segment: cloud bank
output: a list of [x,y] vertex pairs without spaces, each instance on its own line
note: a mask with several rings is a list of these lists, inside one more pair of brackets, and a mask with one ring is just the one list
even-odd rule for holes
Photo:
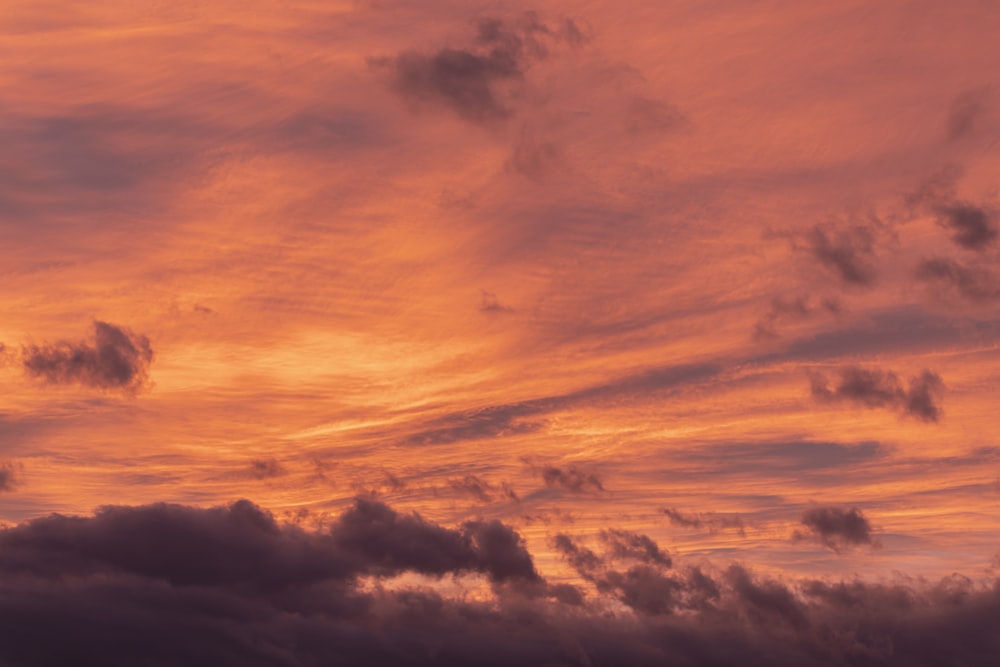
[[[736,564],[713,570],[696,567],[675,568],[661,550],[635,534],[610,530],[602,539],[608,550],[602,557],[562,534],[555,545],[597,590],[597,597],[583,596],[570,584],[545,584],[517,532],[498,522],[468,522],[450,529],[370,500],[358,500],[324,529],[313,533],[277,523],[267,512],[247,501],[206,509],[172,505],[106,507],[90,517],[48,516],[0,531],[0,661],[28,667],[72,663],[173,665],[206,662],[221,666],[342,664],[453,665],[755,665],[991,665],[1000,646],[1000,584],[953,577],[934,583],[870,583],[808,579],[794,584],[762,576]],[[493,585],[489,599],[451,598],[421,586],[368,586],[363,582],[411,572],[438,577],[478,571]],[[636,563],[622,571],[612,564],[621,558]],[[620,607],[608,607],[604,596],[618,600]]]

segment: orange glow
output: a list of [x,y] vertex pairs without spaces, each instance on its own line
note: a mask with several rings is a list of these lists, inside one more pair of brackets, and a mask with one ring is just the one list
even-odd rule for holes
[[[524,536],[540,572],[556,581],[575,577],[551,542],[561,532],[592,541],[608,525],[643,533],[685,563],[742,561],[764,572],[793,576],[982,573],[998,551],[1000,463],[995,404],[998,388],[997,243],[961,246],[946,211],[964,202],[997,226],[1000,123],[995,85],[1000,12],[985,9],[974,21],[947,2],[912,15],[897,2],[800,3],[778,12],[735,1],[714,12],[683,3],[540,3],[530,7],[554,25],[571,15],[587,30],[580,38],[551,29],[542,55],[525,56],[517,75],[468,85],[467,96],[407,88],[397,58],[470,44],[477,10],[443,0],[418,9],[389,2],[46,3],[7,1],[1,68],[0,300],[0,462],[12,480],[0,490],[0,520],[8,526],[53,512],[86,514],[103,505],[172,502],[207,507],[247,497],[285,521],[324,522],[362,494],[449,526],[477,517],[502,519]],[[95,321],[148,337],[155,354],[136,395],[86,380],[50,381],[24,367],[32,347],[93,345]],[[834,552],[814,540],[793,537],[813,505],[861,508],[882,545]],[[891,372],[899,387],[859,396],[837,388],[845,368]],[[914,392],[925,369],[940,377],[936,422]],[[956,262],[934,271],[918,267],[934,256]],[[810,384],[819,375],[829,383],[827,399]],[[670,521],[668,508],[693,519]]]

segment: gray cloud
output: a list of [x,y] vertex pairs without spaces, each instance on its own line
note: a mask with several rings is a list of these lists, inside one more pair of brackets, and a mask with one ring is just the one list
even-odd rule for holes
[[75,384],[104,389],[118,389],[134,395],[147,381],[149,364],[153,358],[153,352],[147,337],[133,333],[127,329],[95,320],[93,345],[86,342],[62,342],[40,346],[26,346],[22,351],[22,365],[28,374],[52,384]]
[[[640,564],[621,571],[563,534],[555,544],[597,591],[624,604],[628,613],[589,600],[571,584],[544,585],[519,535],[498,522],[471,522],[449,529],[361,499],[325,529],[313,533],[278,523],[266,512],[244,500],[223,508],[202,509],[173,505],[105,508],[89,517],[48,516],[0,532],[0,663],[30,667],[73,664],[97,655],[101,664],[168,666],[204,662],[223,667],[305,666],[335,662],[347,665],[523,665],[656,666],[873,665],[921,667],[944,664],[991,667],[1000,648],[1000,586],[995,580],[985,585],[957,576],[926,584],[911,578],[895,584],[870,584],[858,580],[781,582],[735,564],[723,570]],[[367,586],[357,578],[413,572],[436,576],[481,571],[493,583],[493,600],[449,599],[427,588]]]
[[807,320],[824,313],[833,314],[839,313],[841,308],[838,300],[831,298],[824,298],[818,305],[813,303],[808,295],[798,295],[793,297],[775,296],[771,301],[768,311],[755,323],[754,332],[754,339],[759,340],[778,338],[777,326],[782,322]]
[[698,529],[705,529],[712,533],[727,529],[733,529],[741,535],[745,536],[745,525],[743,519],[737,515],[726,515],[713,512],[683,513],[674,508],[663,508],[662,512],[667,516],[671,524],[678,527]]
[[996,240],[998,232],[992,214],[982,207],[966,202],[941,203],[935,206],[939,224],[952,233],[951,238],[953,242],[965,249],[981,251],[992,245]]
[[993,301],[1000,298],[1000,285],[992,272],[984,268],[965,265],[949,258],[937,257],[924,260],[917,267],[915,275],[919,280],[948,288],[967,300],[978,303]]
[[[831,507],[814,507],[806,510],[802,516],[801,521],[824,546],[838,553],[855,546],[866,545],[874,547],[878,545],[872,534],[872,526],[861,510],[855,507],[848,509],[830,506]],[[796,533],[796,537],[802,537],[801,533]]]
[[806,246],[811,255],[845,284],[867,287],[875,282],[877,271],[875,267],[874,236],[870,228],[860,225],[838,228],[822,225],[815,225],[806,236]]
[[543,411],[542,405],[523,403],[487,407],[482,409],[452,414],[433,421],[425,428],[406,437],[403,443],[411,445],[436,445],[470,440],[498,438],[535,432],[544,427],[544,422],[527,420],[523,418]]
[[13,491],[19,482],[19,467],[12,462],[0,463],[0,493],[5,492]]
[[493,502],[497,497],[517,502],[520,499],[508,482],[502,482],[499,487],[475,475],[467,475],[460,479],[451,479],[448,483],[452,490],[464,495],[470,496],[482,502]]
[[514,19],[484,18],[476,22],[476,33],[470,46],[463,48],[448,47],[429,54],[408,51],[389,58],[371,59],[372,66],[389,70],[393,90],[409,102],[442,104],[466,120],[479,123],[501,120],[513,114],[500,88],[504,85],[520,81],[532,64],[547,57],[551,47],[559,42],[577,45],[583,41],[583,33],[575,23],[567,21],[560,25],[543,22],[535,13],[528,12]]
[[554,466],[545,466],[541,471],[542,478],[546,486],[560,488],[575,494],[587,494],[604,492],[604,487],[602,481],[596,474],[587,472],[571,465],[565,468],[561,468]]
[[890,371],[849,366],[841,369],[839,382],[835,389],[830,389],[828,380],[824,375],[816,373],[811,375],[811,391],[815,399],[823,401],[848,401],[870,408],[886,408],[895,409],[926,422],[937,422],[942,411],[937,403],[945,387],[939,375],[927,370],[910,380],[909,388],[904,390],[896,374]]
[[268,459],[255,459],[251,461],[246,472],[250,477],[260,480],[275,478],[285,475],[287,471],[284,468],[276,459],[270,458]]

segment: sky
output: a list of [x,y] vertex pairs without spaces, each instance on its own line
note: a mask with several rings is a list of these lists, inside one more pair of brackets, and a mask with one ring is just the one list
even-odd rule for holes
[[520,665],[991,664],[1000,647],[1000,444],[995,400],[1000,390],[1000,6],[991,0],[675,1],[284,0],[6,2],[0,12],[0,423],[0,639],[0,663],[15,665],[86,664],[341,665]]

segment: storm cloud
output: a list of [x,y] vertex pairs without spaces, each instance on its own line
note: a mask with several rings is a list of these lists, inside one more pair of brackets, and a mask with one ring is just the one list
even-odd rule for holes
[[0,462],[0,492],[13,491],[18,481],[18,471],[13,462]]
[[646,535],[619,529],[605,529],[600,534],[600,539],[604,542],[610,556],[620,559],[633,559],[646,563],[671,568],[672,562],[670,556],[662,551],[657,543]]

